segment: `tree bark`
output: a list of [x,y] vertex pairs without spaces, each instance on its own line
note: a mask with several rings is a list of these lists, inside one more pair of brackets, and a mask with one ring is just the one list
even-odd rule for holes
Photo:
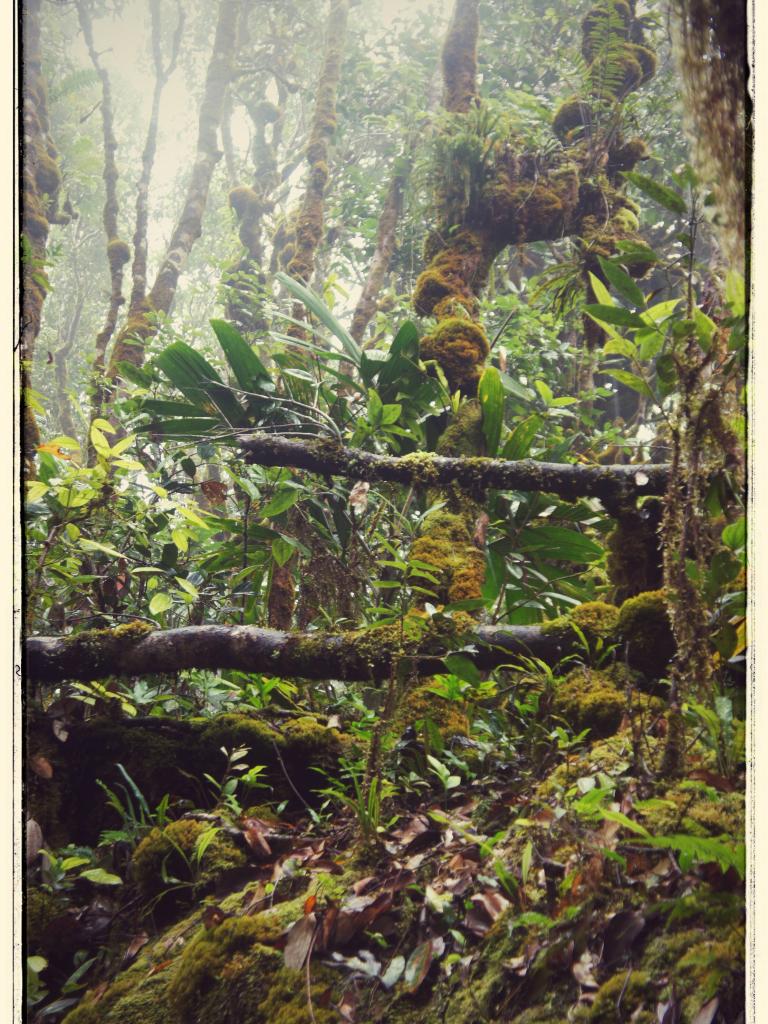
[[235,53],[236,29],[242,0],[221,0],[214,46],[207,72],[204,94],[200,110],[196,156],[183,208],[173,233],[169,247],[148,297],[127,321],[115,342],[107,373],[109,380],[119,376],[119,363],[124,361],[136,366],[142,366],[146,341],[157,332],[157,314],[166,314],[170,311],[182,267],[202,230],[202,221],[213,171],[222,154],[218,147],[217,134],[223,111],[226,92],[232,76]]
[[384,481],[429,487],[457,486],[476,491],[491,488],[553,493],[569,501],[588,496],[597,497],[611,505],[631,502],[644,495],[664,495],[668,480],[668,466],[652,464],[595,466],[539,462],[531,459],[516,461],[486,458],[469,459],[424,453],[400,457],[384,456],[345,447],[329,440],[305,441],[257,434],[242,438],[239,443],[250,463],[266,466],[290,466],[325,475],[337,475],[356,480]]
[[[137,639],[115,638],[112,630],[86,632],[66,637],[30,637],[25,641],[26,677],[38,683],[55,684],[69,679],[85,681],[124,676],[177,672],[186,669],[234,669],[289,678],[359,680],[389,679],[394,659],[412,658],[415,673],[426,676],[446,670],[441,659],[449,650],[435,648],[435,640],[403,651],[400,640],[383,630],[379,641],[375,629],[362,633],[291,633],[248,626],[205,625],[150,632]],[[488,669],[508,662],[515,655],[540,658],[553,665],[573,650],[573,642],[559,633],[548,633],[535,626],[479,626],[468,638],[478,644],[476,653],[463,652],[480,668]]]
[[367,326],[376,313],[378,297],[386,274],[395,249],[396,239],[396,228],[402,213],[404,189],[410,173],[411,159],[411,147],[404,156],[395,158],[395,167],[388,187],[383,209],[379,221],[376,247],[364,286],[353,315],[349,333],[360,344]]
[[41,439],[34,415],[24,396],[31,384],[31,368],[35,345],[41,326],[43,305],[48,289],[48,281],[45,269],[48,231],[51,223],[65,223],[71,218],[59,211],[61,176],[57,161],[57,151],[50,137],[47,104],[47,89],[42,73],[40,34],[40,0],[30,0],[23,6],[23,109],[21,227],[26,246],[22,268],[21,320],[19,342],[21,365],[20,375],[23,406],[23,426],[22,443],[25,475],[34,476],[34,452]]
[[[288,232],[277,258],[291,276],[305,284],[309,283],[315,268],[315,254],[323,236],[325,195],[329,174],[328,166],[329,144],[336,126],[336,99],[340,76],[349,7],[349,0],[331,0],[326,30],[324,60],[317,86],[313,115],[306,155],[309,168],[307,183],[301,205],[296,216],[295,231]],[[303,320],[306,311],[301,303],[294,303],[293,320]],[[288,334],[301,334],[300,329],[292,325]]]

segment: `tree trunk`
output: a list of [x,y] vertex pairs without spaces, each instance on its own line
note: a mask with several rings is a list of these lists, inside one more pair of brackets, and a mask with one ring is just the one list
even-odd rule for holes
[[170,311],[182,267],[202,229],[202,221],[213,171],[222,154],[218,148],[217,134],[222,115],[227,88],[232,76],[235,53],[236,27],[242,0],[221,0],[214,46],[207,73],[203,99],[200,111],[196,155],[184,205],[170,242],[169,248],[159,270],[150,294],[129,317],[115,342],[107,373],[109,379],[119,378],[119,363],[124,361],[140,367],[144,360],[145,343],[157,332],[157,316]]

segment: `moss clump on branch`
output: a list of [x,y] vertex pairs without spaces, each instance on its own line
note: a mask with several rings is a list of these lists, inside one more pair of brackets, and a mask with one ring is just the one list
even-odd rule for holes
[[420,355],[423,360],[436,360],[445,374],[452,391],[457,390],[466,395],[474,395],[482,372],[481,368],[489,352],[489,344],[483,328],[471,320],[452,317],[440,321],[431,333],[421,339]]
[[54,157],[50,155],[46,152],[42,151],[37,153],[37,166],[35,172],[35,181],[40,191],[50,196],[55,196],[58,192],[62,183],[62,176]]
[[591,129],[593,122],[592,108],[588,103],[578,96],[574,96],[562,103],[555,113],[553,120],[553,132],[562,140],[575,141]]
[[130,246],[125,241],[118,238],[111,238],[107,245],[107,254],[109,266],[112,273],[116,272],[130,260],[131,254]]

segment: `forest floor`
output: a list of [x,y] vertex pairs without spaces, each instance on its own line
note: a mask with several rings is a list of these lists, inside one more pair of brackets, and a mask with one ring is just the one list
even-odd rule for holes
[[[736,1024],[744,1019],[744,844],[744,764],[730,763],[724,743],[704,726],[688,730],[684,771],[672,781],[660,772],[667,720],[650,705],[598,715],[576,736],[542,716],[542,683],[530,680],[495,704],[494,714],[419,688],[422,716],[382,734],[378,767],[365,764],[374,731],[340,717],[289,711],[222,715],[182,723],[167,717],[125,720],[99,716],[58,731],[44,718],[31,729],[31,808],[44,825],[30,863],[26,897],[29,1019],[37,1024],[121,1024],[254,1022],[475,1024],[481,1022],[631,1021],[646,1024]],[[604,674],[580,669],[583,695],[605,686]]]

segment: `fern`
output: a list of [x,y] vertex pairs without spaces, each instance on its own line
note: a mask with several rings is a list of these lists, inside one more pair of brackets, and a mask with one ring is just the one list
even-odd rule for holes
[[74,71],[64,77],[55,87],[50,89],[49,98],[52,103],[60,101],[73,95],[84,91],[93,85],[98,85],[100,81],[99,76],[94,68],[87,68]]

